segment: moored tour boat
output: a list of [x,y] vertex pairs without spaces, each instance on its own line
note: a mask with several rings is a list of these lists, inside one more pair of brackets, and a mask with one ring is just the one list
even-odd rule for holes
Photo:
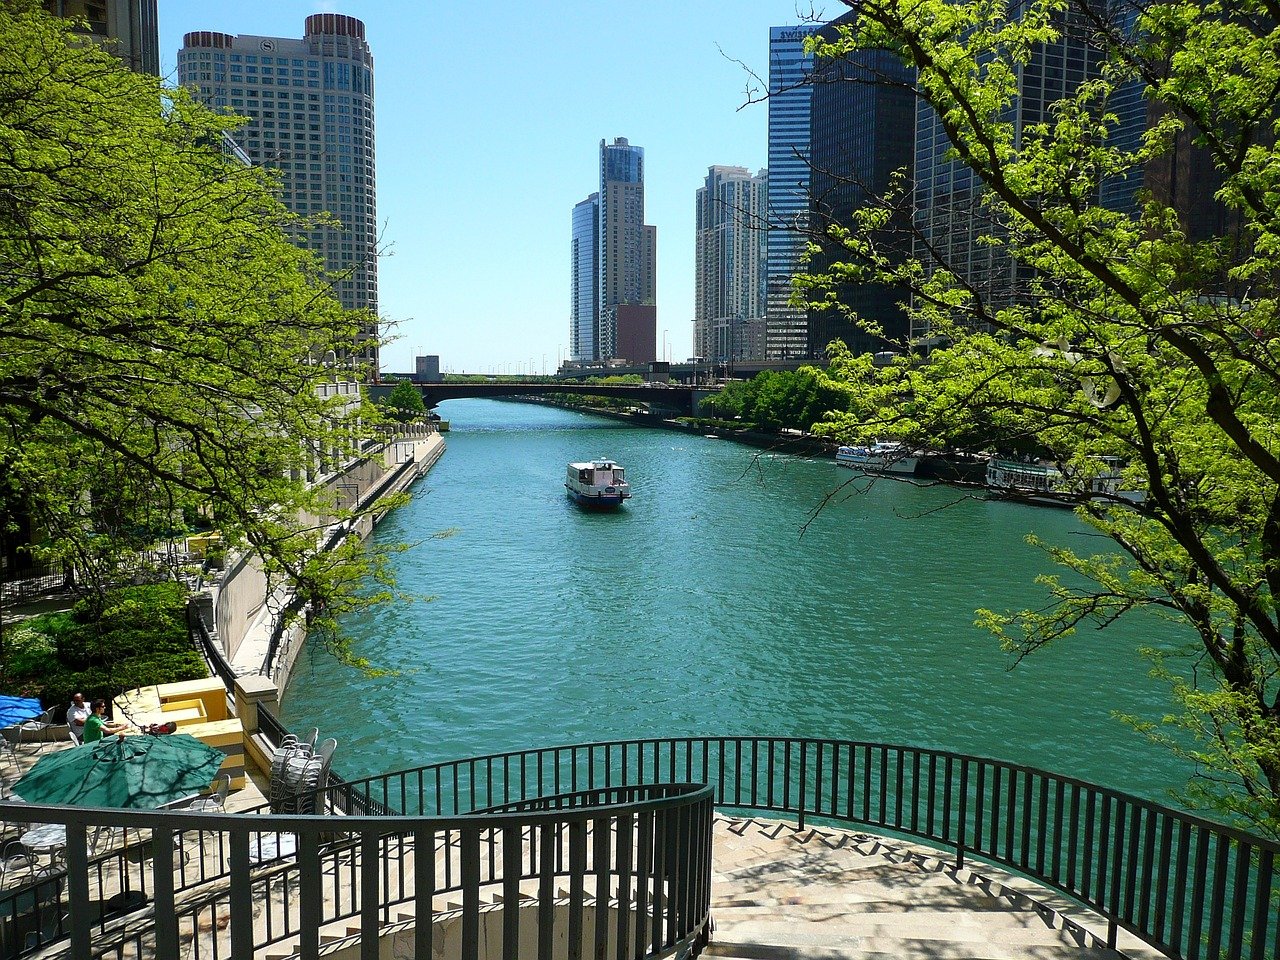
[[625,470],[612,460],[597,459],[589,462],[568,464],[565,486],[570,497],[579,505],[596,508],[615,508],[631,496],[630,486],[625,477]]
[[1103,468],[1088,480],[1086,489],[1083,480],[1070,480],[1057,465],[1043,461],[1026,462],[993,458],[988,461],[985,484],[993,492],[1001,496],[1036,504],[1071,507],[1082,499],[1117,499],[1140,503],[1143,498],[1141,492],[1120,490],[1121,461],[1114,457],[1099,457]]
[[842,446],[837,450],[836,459],[837,465],[865,473],[908,475],[915,473],[919,457],[898,442],[878,441],[870,445]]

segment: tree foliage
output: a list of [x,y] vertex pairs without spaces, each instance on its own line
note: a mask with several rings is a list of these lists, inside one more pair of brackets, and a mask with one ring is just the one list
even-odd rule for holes
[[220,148],[224,132],[238,121],[212,113],[157,79],[128,72],[112,57],[27,0],[0,0],[0,459],[5,523],[21,508],[43,534],[42,551],[74,563],[87,582],[105,584],[117,576],[120,563],[200,516],[218,527],[227,541],[258,553],[271,576],[293,581],[309,601],[324,603],[346,587],[317,553],[317,530],[302,518],[340,515],[304,478],[359,442],[363,412],[315,389],[336,373],[311,358],[355,353],[364,317],[340,308],[315,257],[290,241],[310,226],[281,206],[271,173],[232,162]]
[[[973,215],[988,224],[982,244],[1015,261],[1023,281],[1013,298],[999,299],[919,234],[905,263],[869,238],[907,196],[907,183],[859,211],[835,235],[846,255],[828,274],[800,280],[806,298],[839,310],[833,291],[840,282],[876,279],[897,285],[926,339],[885,370],[845,354],[833,365],[833,378],[850,394],[853,413],[831,417],[825,428],[835,435],[872,432],[921,445],[953,444],[982,434],[999,443],[1033,442],[1047,451],[1083,491],[1102,454],[1126,458],[1124,488],[1145,493],[1143,502],[1079,497],[1078,511],[1109,543],[1095,553],[1048,546],[1065,574],[1044,579],[1053,602],[1045,609],[980,617],[1020,655],[1091,625],[1105,626],[1140,610],[1162,611],[1196,639],[1181,663],[1167,650],[1162,663],[1181,708],[1169,721],[1193,735],[1168,741],[1201,765],[1187,797],[1280,834],[1280,352],[1276,258],[1280,243],[1280,154],[1277,150],[1280,9],[1266,0],[1108,4],[1093,0],[1028,0],[1015,6],[983,0],[856,0],[857,21],[817,54],[855,58],[860,50],[889,49],[915,70],[919,109],[937,114],[956,160],[977,174]],[[1020,70],[1070,30],[1099,52],[1097,67],[1037,123],[1015,124]],[[1215,185],[1216,227],[1207,231],[1155,173],[1184,167],[1200,161],[1197,186]],[[1150,116],[1141,141],[1127,146],[1118,135],[1117,96],[1134,82],[1144,86]],[[1108,178],[1148,175],[1138,210],[1105,209],[1097,200]]]
[[746,381],[729,381],[719,393],[702,400],[702,409],[724,418],[739,418],[745,423],[769,429],[788,428],[808,431],[827,414],[847,407],[847,392],[816,368],[804,367],[797,371],[765,371]]
[[208,669],[190,641],[186,623],[186,593],[180,584],[168,582],[110,590],[100,603],[82,599],[70,611],[36,616],[11,629],[3,671],[5,688],[40,697],[45,706],[64,706],[75,692],[82,692],[88,701],[101,697],[110,700],[122,690],[144,685],[204,678]]
[[388,414],[392,419],[402,422],[407,422],[425,417],[427,411],[421,392],[411,381],[401,380],[393,388],[386,398],[385,404]]

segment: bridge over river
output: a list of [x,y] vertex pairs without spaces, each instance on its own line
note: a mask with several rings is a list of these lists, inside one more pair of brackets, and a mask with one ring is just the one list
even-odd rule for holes
[[[419,382],[413,384],[421,390],[425,405],[430,409],[447,400],[465,398],[496,398],[520,396],[545,396],[551,394],[571,394],[620,398],[638,404],[645,404],[689,415],[703,398],[719,391],[719,386],[701,385],[695,387],[677,383],[658,385],[619,385],[587,384],[570,380],[522,380]],[[372,387],[370,391],[375,399],[388,394],[394,385],[384,383]]]

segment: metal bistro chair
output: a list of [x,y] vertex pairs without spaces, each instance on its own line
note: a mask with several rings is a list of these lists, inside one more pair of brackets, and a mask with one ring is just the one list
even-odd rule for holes
[[225,812],[225,805],[230,788],[231,774],[222,774],[216,779],[214,787],[210,794],[196,798],[181,809],[190,812],[219,813]]
[[47,737],[46,730],[53,725],[53,719],[56,708],[51,707],[37,718],[23,722],[18,725],[19,737],[19,743],[33,742],[37,743],[37,752],[43,751]]
[[34,878],[38,860],[35,854],[25,848],[19,839],[11,839],[0,845],[0,886],[5,885],[11,876],[24,872],[29,880]]
[[14,766],[20,773],[20,764],[17,754],[16,743],[20,736],[21,732],[17,727],[13,726],[0,731],[0,759],[8,759]]

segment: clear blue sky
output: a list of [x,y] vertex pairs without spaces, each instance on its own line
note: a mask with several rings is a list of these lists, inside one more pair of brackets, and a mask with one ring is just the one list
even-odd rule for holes
[[790,0],[652,0],[631,4],[562,0],[556,3],[491,3],[298,0],[160,0],[161,69],[173,79],[183,32],[195,30],[301,38],[306,15],[325,10],[363,19],[375,58],[378,212],[388,252],[379,264],[380,308],[398,340],[383,350],[383,371],[407,371],[417,353],[439,354],[445,370],[552,369],[568,348],[570,214],[573,205],[597,188],[598,141],[621,136],[646,149],[646,220],[658,228],[658,340],[665,333],[675,360],[692,352],[694,196],[711,164],[765,167],[767,110],[763,103],[746,106],[748,88],[760,87],[744,66],[767,78],[769,27],[799,23],[817,14],[831,20],[846,8],[837,0],[819,0],[816,8]]

